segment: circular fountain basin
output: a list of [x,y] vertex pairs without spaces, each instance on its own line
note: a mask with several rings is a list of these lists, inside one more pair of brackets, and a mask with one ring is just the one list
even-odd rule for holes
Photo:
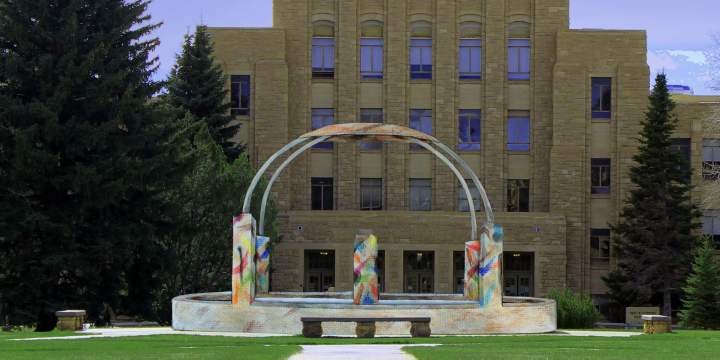
[[[319,293],[275,292],[256,298],[252,306],[231,305],[231,292],[180,295],[172,300],[173,310],[173,329],[180,330],[272,333],[281,334],[301,334],[302,328],[301,317],[430,317],[432,334],[519,334],[552,332],[556,330],[556,305],[553,300],[527,297],[503,297],[503,307],[493,308],[482,308],[477,302],[464,300],[461,294],[407,294],[381,293],[379,303],[375,305],[354,305],[351,292]],[[410,322],[376,322],[377,335],[409,335]],[[323,323],[324,335],[355,335],[355,323],[329,323]]]

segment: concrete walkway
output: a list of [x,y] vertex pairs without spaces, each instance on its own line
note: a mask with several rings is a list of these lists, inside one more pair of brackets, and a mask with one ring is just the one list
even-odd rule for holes
[[430,347],[439,346],[438,344],[406,344],[404,345],[299,345],[303,349],[300,354],[290,357],[289,360],[308,360],[322,358],[333,359],[331,358],[354,359],[415,359],[400,349],[404,347],[426,346]]

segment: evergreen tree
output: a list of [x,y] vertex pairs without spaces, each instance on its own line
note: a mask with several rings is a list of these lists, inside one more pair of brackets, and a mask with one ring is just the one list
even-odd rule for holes
[[636,188],[631,191],[621,212],[621,221],[610,228],[613,232],[613,251],[617,261],[617,269],[603,279],[610,289],[610,296],[621,302],[644,303],[657,294],[663,298],[663,314],[671,315],[671,296],[688,270],[692,247],[698,237],[694,232],[702,226],[697,220],[703,215],[690,201],[690,177],[693,170],[682,170],[682,166],[687,165],[681,153],[669,147],[675,143],[671,136],[678,122],[676,114],[672,114],[675,104],[668,92],[665,74],[658,74],[653,92],[649,97],[650,104],[645,114],[638,152],[633,158],[637,165],[631,168],[629,176]]
[[[0,157],[0,303],[5,303],[11,324],[31,324],[40,318],[45,321],[52,312],[69,308],[87,309],[89,320],[101,321],[131,296],[128,290],[131,273],[141,260],[153,263],[149,257],[159,249],[152,241],[156,222],[165,205],[157,201],[155,194],[172,176],[175,154],[169,145],[171,129],[162,121],[167,111],[147,105],[151,96],[162,87],[151,79],[157,59],[148,56],[159,42],[156,38],[143,39],[160,25],[149,23],[150,17],[144,14],[149,1],[97,0],[0,0]],[[143,294],[142,283],[138,282],[132,291]]]
[[685,328],[696,329],[713,329],[720,330],[720,267],[713,255],[715,250],[715,245],[710,236],[706,236],[698,249],[698,253],[692,265],[693,273],[687,278],[687,287],[683,288],[687,299],[683,299],[684,309],[678,314],[682,321],[680,325]]
[[244,151],[244,147],[230,140],[239,132],[240,123],[229,125],[234,118],[230,113],[231,102],[226,102],[228,92],[226,85],[228,77],[224,76],[220,64],[214,64],[215,58],[212,54],[214,50],[210,35],[205,25],[197,25],[194,34],[186,34],[181,54],[176,56],[176,63],[171,71],[168,81],[166,98],[171,105],[185,110],[197,118],[205,121],[213,139],[222,146],[229,162],[233,161]]
[[[192,164],[191,170],[181,183],[162,194],[166,202],[181,205],[163,215],[166,222],[173,225],[173,231],[166,233],[160,240],[167,252],[162,260],[162,271],[158,274],[159,285],[156,289],[155,319],[162,324],[170,324],[172,315],[171,301],[173,297],[184,294],[224,291],[231,289],[232,253],[230,243],[232,236],[231,218],[239,214],[246,191],[256,173],[246,156],[241,156],[231,164],[227,162],[222,147],[213,140],[205,123],[194,136],[193,144],[185,144],[182,157]],[[270,251],[278,242],[275,206],[271,196],[266,211],[264,235],[271,238]],[[259,220],[260,205],[266,182],[261,181],[254,192],[251,211],[254,217]]]

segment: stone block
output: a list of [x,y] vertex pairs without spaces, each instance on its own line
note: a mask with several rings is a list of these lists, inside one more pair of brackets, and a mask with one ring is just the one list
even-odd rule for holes
[[256,237],[256,221],[250,213],[246,213],[234,219],[233,224],[233,256],[232,279],[232,304],[244,307],[250,306],[254,302],[255,294],[255,270],[254,261]]
[[377,304],[379,299],[378,286],[378,271],[376,265],[376,261],[378,254],[377,237],[372,234],[356,234],[354,250],[354,303],[357,305],[370,305]]
[[83,330],[84,318],[86,314],[86,310],[67,310],[63,311],[56,311],[55,314],[58,319],[57,326],[58,330],[63,331],[76,331]]
[[481,257],[479,263],[479,273],[481,286],[480,303],[483,308],[497,308],[502,307],[502,287],[501,278],[503,243],[503,230],[501,224],[485,222],[480,230],[480,235]]

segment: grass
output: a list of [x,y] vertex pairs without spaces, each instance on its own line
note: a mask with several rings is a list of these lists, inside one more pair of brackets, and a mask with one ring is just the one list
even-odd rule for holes
[[11,338],[78,335],[71,332],[32,333],[28,332],[0,333],[0,358],[38,358],[42,357],[63,358],[147,358],[172,357],[215,358],[283,359],[301,351],[298,345],[347,344],[443,344],[437,347],[407,347],[402,350],[420,359],[521,358],[710,358],[717,357],[720,346],[720,332],[682,330],[670,334],[637,336],[626,338],[576,337],[535,335],[521,336],[460,337],[406,338],[377,338],[373,339],[335,338],[307,339],[301,336],[260,338],[239,338],[186,335],[161,335],[137,337],[81,339],[76,340],[6,341]]

